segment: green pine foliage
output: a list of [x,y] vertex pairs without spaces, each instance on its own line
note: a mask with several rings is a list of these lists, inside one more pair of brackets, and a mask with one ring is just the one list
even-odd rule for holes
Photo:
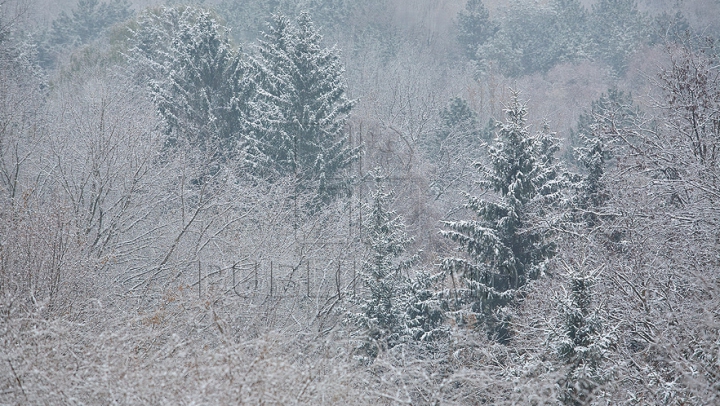
[[[218,11],[233,29],[233,35],[238,39],[244,41],[254,41],[265,28],[267,20],[274,14],[295,15],[305,11],[314,17],[315,21],[322,21],[323,29],[331,31],[342,30],[346,28],[359,5],[358,2],[350,0],[256,0],[252,1],[234,0],[222,0],[217,6]],[[375,2],[382,2],[385,0],[371,0]],[[372,2],[368,0],[361,3],[365,4]]]
[[591,54],[590,45],[590,40],[586,33],[589,17],[589,13],[579,0],[554,0],[550,3],[553,14],[552,23],[554,27],[554,33],[550,47],[555,59],[558,63],[575,61],[581,59],[586,58]]
[[464,184],[474,173],[473,163],[476,159],[476,152],[484,147],[486,143],[492,139],[495,126],[494,120],[490,119],[483,125],[479,116],[463,98],[455,97],[449,101],[451,102],[439,112],[439,123],[438,128],[421,141],[421,145],[428,159],[434,166],[433,177],[430,188],[437,198],[458,187],[458,184]]
[[681,38],[683,31],[690,27],[681,15],[669,16],[659,16],[654,20],[638,10],[636,0],[599,0],[588,11],[579,0],[553,0],[549,2],[536,2],[514,1],[502,8],[495,19],[491,19],[489,13],[480,0],[469,0],[466,4],[466,9],[458,14],[458,40],[467,57],[478,62],[482,71],[494,66],[506,76],[514,77],[547,72],[558,64],[585,59],[596,59],[606,62],[616,75],[624,74],[630,56],[643,44],[658,42],[660,36],[674,39]]
[[434,158],[445,159],[447,154],[452,153],[457,149],[462,148],[469,150],[477,150],[485,142],[491,139],[494,125],[491,119],[484,127],[480,122],[480,117],[471,109],[466,100],[456,97],[451,99],[449,104],[440,111],[440,127],[424,142],[424,147],[429,155]]
[[580,406],[590,404],[596,390],[609,374],[602,371],[601,367],[613,342],[612,334],[604,331],[603,321],[598,310],[593,307],[592,289],[598,277],[597,272],[588,272],[585,268],[581,267],[577,270],[567,266],[569,291],[566,297],[560,300],[558,311],[561,319],[561,323],[557,346],[557,352],[561,361],[568,367],[565,375],[560,381],[560,401],[566,405]]
[[313,203],[327,202],[340,195],[348,193],[351,179],[348,173],[351,165],[358,156],[360,149],[351,146],[346,127],[348,117],[355,103],[346,97],[346,86],[343,81],[343,68],[336,49],[323,46],[321,36],[307,13],[301,13],[293,23],[287,17],[280,15],[274,16],[268,31],[259,43],[252,63],[257,94],[253,104],[253,114],[251,118],[252,137],[248,150],[248,160],[255,173],[271,179],[291,176],[300,190],[311,193],[317,197]]
[[440,112],[440,117],[442,121],[442,127],[438,133],[438,137],[441,142],[446,140],[450,137],[452,132],[459,132],[465,135],[461,138],[467,138],[469,143],[474,143],[478,147],[481,140],[486,141],[492,137],[492,131],[493,125],[487,125],[483,127],[480,123],[480,119],[477,114],[471,109],[467,101],[461,98],[456,97],[451,100],[448,106]]
[[129,19],[133,13],[127,0],[112,0],[100,3],[99,0],[79,0],[75,9],[69,14],[63,11],[58,18],[53,21],[49,41],[53,46],[64,45],[76,46],[90,42],[96,38],[109,27],[117,23]]
[[[402,217],[395,212],[389,209],[391,194],[384,190],[385,177],[377,169],[374,174],[376,189],[373,195],[366,240],[366,244],[369,249],[369,258],[365,262],[359,275],[363,292],[354,299],[360,313],[350,314],[350,319],[360,329],[363,336],[362,353],[372,359],[381,351],[392,347],[401,342],[406,334],[407,293],[411,285],[406,273],[416,258],[406,254],[407,247],[413,241],[406,233]],[[414,321],[412,333],[419,339],[426,338],[424,329],[430,330],[443,318],[435,309],[425,308],[419,300],[412,309],[412,316]],[[428,290],[428,285],[417,286],[417,293],[425,300],[424,292]]]
[[649,38],[651,22],[647,15],[639,11],[636,0],[599,0],[592,8],[589,29],[592,38],[593,54],[596,58],[603,60],[611,67],[616,74],[624,74],[630,57],[641,44],[648,42]]
[[547,45],[551,42],[554,28],[551,22],[552,10],[548,7],[526,2],[512,2],[500,18],[500,28],[493,40],[484,45],[480,51],[482,66],[495,65],[505,76],[516,77],[539,71],[545,71],[555,63]]
[[678,11],[673,15],[665,11],[654,17],[650,40],[651,45],[675,42],[678,43],[684,43],[697,37],[688,21],[682,12]]
[[603,177],[609,155],[607,148],[600,137],[587,137],[583,134],[581,134],[584,146],[576,149],[579,156],[579,162],[587,172],[582,178],[578,188],[577,207],[584,212],[582,216],[590,227],[594,226],[597,222],[599,217],[595,210],[602,207],[609,197]]
[[559,177],[561,170],[553,158],[557,149],[552,135],[547,132],[531,135],[526,125],[526,109],[519,101],[516,93],[512,105],[506,110],[507,120],[500,127],[493,146],[489,148],[491,167],[480,169],[483,176],[480,184],[490,194],[479,197],[470,196],[466,207],[475,213],[476,219],[444,222],[448,230],[441,231],[443,236],[457,243],[467,256],[443,258],[442,267],[451,277],[460,276],[464,282],[464,288],[457,293],[461,304],[469,305],[470,319],[479,319],[488,327],[489,335],[500,342],[507,343],[511,336],[507,316],[501,309],[510,303],[527,283],[541,275],[546,261],[555,255],[556,249],[549,230],[541,224],[540,219],[548,217],[554,204],[559,201],[564,182]]
[[457,17],[458,41],[461,45],[466,55],[469,59],[477,59],[478,48],[484,44],[494,36],[498,28],[497,23],[491,20],[488,11],[481,0],[468,0],[464,10],[459,13]]
[[575,179],[577,193],[575,198],[574,207],[582,219],[591,227],[596,225],[600,219],[599,209],[603,207],[610,197],[609,189],[605,182],[604,175],[608,165],[613,159],[613,149],[618,144],[617,133],[633,126],[640,113],[638,108],[634,105],[631,93],[626,93],[615,88],[611,88],[597,100],[592,103],[590,110],[580,115],[578,122],[577,133],[573,133],[570,137],[579,139],[581,145],[574,149],[581,175]]
[[[496,22],[483,22],[483,26],[494,27],[492,33],[481,41],[468,45],[474,39],[466,35],[460,37],[461,43],[467,49],[474,48],[473,54],[467,53],[471,59],[477,59],[484,67],[495,65],[507,76],[516,77],[540,72],[544,73],[559,63],[577,60],[587,56],[589,39],[585,33],[587,25],[587,11],[578,0],[554,0],[545,6],[526,2],[512,2],[504,11]],[[464,32],[461,24],[461,34]]]
[[359,275],[360,291],[351,301],[358,311],[347,313],[347,320],[358,329],[361,341],[357,354],[365,361],[371,361],[381,352],[402,343],[415,342],[426,343],[435,342],[449,335],[448,326],[444,324],[445,312],[449,310],[447,300],[437,288],[444,276],[419,270],[413,278],[408,275],[412,266],[419,260],[419,255],[410,255],[407,250],[413,239],[407,235],[402,217],[389,208],[393,194],[385,189],[387,178],[379,168],[372,173],[375,180],[375,191],[372,197],[372,205],[368,214],[369,222],[364,242],[369,251],[369,257],[364,263]]
[[97,0],[79,0],[75,8],[69,13],[62,11],[58,17],[52,21],[50,29],[40,35],[37,46],[39,64],[45,68],[51,68],[62,55],[69,50],[92,42],[101,38],[115,25],[131,18],[134,14],[127,0],[112,0],[102,3]]
[[150,81],[152,94],[159,113],[166,123],[166,129],[172,136],[171,143],[188,142],[213,156],[226,160],[236,155],[244,140],[245,119],[248,101],[252,96],[252,87],[247,79],[246,66],[237,50],[232,47],[227,34],[227,29],[218,23],[213,13],[198,8],[181,6],[151,10],[140,16],[132,39],[134,46],[132,54],[140,69],[141,75]]
[[448,336],[450,332],[448,326],[444,324],[445,314],[449,309],[449,304],[446,297],[436,289],[444,278],[443,273],[433,274],[420,270],[414,278],[410,280],[406,287],[406,295],[405,329],[404,334],[419,342],[433,342]]

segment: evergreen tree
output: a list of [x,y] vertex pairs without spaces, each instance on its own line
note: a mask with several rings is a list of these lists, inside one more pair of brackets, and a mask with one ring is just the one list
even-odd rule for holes
[[615,133],[633,125],[639,113],[638,109],[634,106],[631,94],[613,88],[592,103],[590,111],[581,114],[578,121],[577,135],[571,133],[571,138],[579,137],[580,145],[575,150],[579,167],[582,171],[582,175],[575,178],[577,194],[575,198],[574,207],[580,211],[582,219],[591,227],[597,224],[599,217],[598,211],[610,197],[604,178],[606,167],[613,157],[614,137]]
[[[458,14],[459,40],[469,58],[482,62],[481,68],[494,63],[505,75],[515,77],[540,72],[544,73],[560,63],[591,57],[606,61],[618,75],[624,73],[630,55],[641,45],[650,40],[650,19],[638,10],[636,0],[601,0],[594,4],[590,14],[579,0],[553,0],[546,3],[513,1],[503,11],[495,22],[490,22],[489,15],[479,0],[470,0],[467,4],[467,10]],[[683,25],[679,16],[677,22],[668,26],[675,31]],[[668,18],[663,18],[657,21],[664,22]]]
[[367,0],[360,2],[349,0],[255,0],[251,1],[237,0],[222,0],[216,7],[233,29],[233,35],[238,39],[244,42],[248,42],[256,40],[260,32],[264,29],[268,17],[274,14],[295,15],[303,11],[307,12],[314,17],[315,21],[322,22],[322,29],[334,32],[346,29],[348,24],[352,24],[352,19],[360,5],[366,6],[370,3],[381,3],[385,0]]
[[451,100],[448,106],[441,111],[440,115],[442,122],[442,127],[438,133],[438,137],[441,142],[445,140],[450,136],[452,132],[461,132],[470,144],[475,143],[476,148],[481,140],[490,140],[492,133],[492,125],[483,127],[477,114],[471,109],[466,100],[456,97]]
[[489,149],[491,168],[480,168],[484,176],[480,183],[483,188],[495,195],[492,200],[479,197],[470,197],[466,207],[475,212],[477,219],[445,222],[449,230],[441,231],[442,235],[458,243],[469,256],[444,258],[441,267],[452,276],[461,275],[466,287],[460,291],[460,302],[470,304],[471,319],[478,318],[486,323],[490,336],[501,342],[507,342],[510,337],[507,316],[503,315],[502,308],[514,299],[518,291],[530,281],[542,275],[544,262],[555,255],[555,245],[550,238],[550,231],[541,225],[539,219],[547,217],[552,206],[559,200],[563,182],[559,179],[560,169],[553,156],[557,148],[551,135],[546,133],[531,136],[526,125],[526,109],[519,101],[516,93],[512,105],[506,110],[507,120],[499,129],[494,145]]
[[587,34],[588,26],[588,13],[585,7],[581,4],[579,0],[554,0],[550,3],[554,14],[553,23],[555,32],[551,46],[553,52],[556,56],[558,62],[564,62],[573,61],[588,57],[590,52],[590,39]]
[[680,43],[690,41],[692,45],[693,39],[697,38],[690,24],[682,12],[678,11],[674,14],[670,14],[664,11],[662,13],[654,17],[650,40],[649,41],[650,45],[654,45],[673,42]]
[[484,144],[492,138],[495,125],[491,118],[485,125],[481,125],[479,115],[473,111],[464,99],[455,97],[451,100],[448,106],[440,110],[440,122],[437,130],[430,134],[421,144],[429,160],[433,165],[433,176],[430,187],[433,192],[438,198],[450,190],[457,187],[458,183],[467,184],[474,171],[475,151],[483,148]]
[[435,290],[435,286],[439,284],[444,275],[440,273],[433,275],[421,270],[417,272],[416,276],[407,283],[405,298],[406,307],[405,320],[405,334],[416,341],[429,342],[435,341],[449,334],[449,328],[442,323],[445,319],[445,312],[449,310],[448,302],[442,293]]
[[598,216],[594,209],[602,207],[605,202],[609,197],[606,188],[603,177],[605,170],[607,161],[610,156],[605,144],[600,137],[587,136],[580,134],[584,146],[576,149],[579,158],[579,162],[586,171],[585,176],[581,178],[578,188],[577,203],[576,207],[585,211],[582,216],[590,227],[594,226],[598,220]]
[[466,55],[469,59],[473,60],[477,59],[477,49],[493,37],[498,28],[497,24],[491,20],[488,12],[481,0],[468,0],[464,10],[459,13],[457,17],[458,37],[459,42],[463,48]]
[[585,34],[587,30],[587,14],[585,8],[576,0],[553,0],[550,4],[544,5],[522,2],[512,2],[499,20],[499,28],[495,36],[478,51],[479,59],[489,63],[496,63],[504,74],[515,77],[540,72],[546,72],[559,63],[576,60],[586,55],[589,41]]
[[606,357],[606,353],[612,342],[612,336],[603,332],[603,323],[598,311],[593,309],[592,298],[592,288],[598,275],[589,272],[581,267],[579,271],[567,266],[568,273],[569,291],[568,296],[560,301],[559,312],[562,323],[557,350],[559,357],[568,367],[567,373],[560,383],[560,399],[563,404],[577,406],[590,404],[593,397],[593,393],[604,380],[604,376],[600,368],[602,362]]
[[370,257],[363,265],[360,276],[364,292],[354,299],[361,312],[351,315],[351,319],[360,328],[367,339],[362,346],[364,352],[373,359],[381,350],[390,348],[399,343],[406,330],[405,324],[407,305],[405,298],[410,279],[404,273],[414,261],[414,257],[407,258],[406,250],[412,239],[408,237],[401,217],[389,209],[389,201],[391,194],[385,191],[384,185],[385,177],[377,169],[374,174],[377,187],[373,195],[366,242],[370,252]]
[[127,0],[112,0],[101,3],[97,0],[79,0],[75,8],[69,14],[63,10],[58,17],[51,22],[50,30],[43,33],[38,44],[38,59],[43,67],[48,68],[54,65],[58,56],[69,49],[86,44],[101,38],[109,28],[116,24],[130,19],[133,13]]
[[53,21],[49,41],[52,46],[65,45],[77,46],[96,39],[101,33],[114,24],[126,20],[133,15],[127,0],[113,0],[101,3],[97,0],[79,0],[75,9],[69,15],[63,10],[58,18]]
[[475,150],[481,146],[483,142],[491,139],[493,126],[492,120],[485,126],[481,125],[478,115],[471,109],[466,100],[457,97],[452,99],[447,107],[443,108],[440,112],[440,125],[436,132],[428,137],[427,141],[423,145],[428,153],[433,159],[438,158],[442,159],[447,153],[456,153],[460,149]]
[[197,8],[187,7],[163,8],[145,13],[138,21],[138,27],[134,33],[134,56],[138,62],[143,76],[150,81],[152,93],[159,113],[165,121],[173,142],[186,141],[210,154],[224,160],[233,156],[244,139],[244,132],[249,100],[252,96],[252,87],[246,76],[246,67],[239,54],[230,44],[226,29],[219,25],[211,13]]
[[609,64],[617,74],[624,74],[630,55],[644,42],[648,39],[650,21],[646,15],[638,10],[636,0],[601,0],[592,6],[592,11],[590,15],[590,28],[595,56]]
[[359,152],[358,148],[352,148],[345,128],[348,116],[354,103],[345,96],[345,86],[342,80],[343,69],[336,49],[322,47],[322,38],[315,28],[308,14],[302,12],[293,25],[288,18],[281,15],[274,16],[270,28],[259,45],[253,62],[257,92],[252,121],[253,136],[248,151],[249,162],[257,173],[271,178],[287,176],[294,177],[298,190],[312,192],[319,202],[327,202],[336,196],[349,191],[350,180],[347,171]]

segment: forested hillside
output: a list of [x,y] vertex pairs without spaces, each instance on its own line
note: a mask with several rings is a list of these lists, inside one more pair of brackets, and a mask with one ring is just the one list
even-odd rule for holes
[[720,405],[720,48],[720,0],[365,0],[0,0],[0,404],[155,404]]

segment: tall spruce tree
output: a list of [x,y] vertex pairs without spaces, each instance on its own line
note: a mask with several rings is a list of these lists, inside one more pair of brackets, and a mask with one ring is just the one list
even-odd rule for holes
[[468,0],[464,9],[457,15],[458,41],[462,46],[467,57],[472,60],[477,59],[478,48],[484,44],[493,37],[498,29],[498,24],[490,19],[489,12],[481,0]]
[[159,113],[165,122],[174,142],[188,142],[213,157],[225,160],[234,156],[244,140],[248,102],[252,95],[252,87],[246,76],[246,66],[239,53],[230,43],[226,28],[220,25],[210,12],[197,8],[181,6],[148,11],[138,19],[138,24],[133,36],[133,55],[141,68],[141,75],[150,82],[152,94]]
[[336,49],[323,47],[321,37],[307,13],[300,13],[294,24],[285,16],[275,15],[263,40],[259,42],[253,63],[257,93],[252,120],[252,140],[248,150],[248,160],[257,173],[271,178],[290,176],[294,177],[298,190],[313,193],[317,198],[315,202],[326,202],[349,190],[349,167],[360,151],[352,147],[346,129],[346,122],[354,103],[346,97],[342,66]]
[[[363,265],[360,275],[363,291],[354,299],[360,311],[349,316],[361,330],[365,338],[362,349],[365,354],[373,359],[381,350],[389,348],[400,342],[401,338],[406,332],[407,291],[411,282],[405,272],[414,263],[415,257],[406,255],[406,250],[412,239],[407,235],[402,217],[389,208],[391,194],[384,189],[385,176],[377,169],[373,174],[376,184],[376,189],[373,195],[365,244],[369,247],[369,258]],[[416,318],[420,318],[419,313]]]
[[480,184],[492,197],[470,197],[466,207],[475,213],[476,219],[444,222],[448,229],[441,232],[443,236],[459,243],[461,250],[466,251],[466,256],[444,258],[440,266],[453,277],[457,274],[462,277],[465,287],[458,292],[460,303],[469,305],[469,314],[462,319],[477,319],[484,322],[491,337],[503,343],[509,342],[511,332],[502,308],[515,298],[518,291],[530,281],[541,276],[544,262],[555,255],[555,244],[550,238],[550,230],[542,225],[541,219],[548,217],[551,208],[559,199],[563,184],[559,176],[561,171],[553,156],[557,149],[552,136],[546,132],[531,135],[526,125],[526,109],[515,94],[512,104],[506,111],[507,119],[500,127],[493,146],[489,148],[491,166],[487,168],[480,166],[482,177]]
[[470,150],[475,150],[481,146],[483,142],[491,139],[494,128],[494,122],[490,119],[485,125],[481,124],[479,115],[471,109],[467,101],[457,97],[450,100],[449,104],[441,110],[439,115],[441,120],[440,126],[434,134],[430,136],[425,146],[429,153],[433,156],[441,156],[450,152],[458,152],[452,151],[453,147],[458,149],[463,148]]

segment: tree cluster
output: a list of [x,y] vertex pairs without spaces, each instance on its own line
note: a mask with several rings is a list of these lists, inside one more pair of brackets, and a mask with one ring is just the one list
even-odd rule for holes
[[[116,403],[283,404],[635,404],[702,405],[719,403],[720,298],[718,245],[720,241],[720,68],[715,39],[696,36],[701,18],[677,13],[716,2],[690,0],[662,10],[628,0],[597,0],[588,9],[580,1],[498,2],[372,1],[217,1],[215,9],[171,3],[133,11],[140,2],[82,0],[47,21],[32,16],[24,1],[0,0],[0,355],[0,404]],[[475,63],[458,63],[458,51]],[[48,43],[57,51],[49,60]]]
[[154,100],[173,144],[188,144],[202,151],[211,166],[230,160],[243,160],[245,164],[243,169],[255,176],[272,180],[291,178],[299,192],[313,191],[319,201],[328,202],[335,196],[349,192],[349,178],[346,172],[359,153],[358,148],[350,145],[346,130],[346,121],[354,103],[346,97],[342,70],[336,50],[323,46],[321,37],[307,13],[301,13],[295,22],[282,15],[275,15],[266,32],[250,56],[231,46],[229,29],[219,24],[213,13],[193,7],[175,7],[154,10],[140,16],[132,37],[130,54],[139,71],[140,80],[149,80]]
[[506,75],[517,77],[538,72],[545,73],[558,64],[591,58],[603,61],[617,74],[624,74],[632,53],[644,45],[654,41],[658,42],[668,38],[675,40],[682,38],[690,27],[680,11],[671,16],[666,13],[654,19],[639,10],[637,0],[602,0],[595,2],[589,11],[579,0],[554,0],[545,5],[535,5],[525,2],[512,2],[493,20],[482,0],[469,0],[458,16],[458,39],[465,51],[467,57],[480,63],[484,70],[493,65]]

